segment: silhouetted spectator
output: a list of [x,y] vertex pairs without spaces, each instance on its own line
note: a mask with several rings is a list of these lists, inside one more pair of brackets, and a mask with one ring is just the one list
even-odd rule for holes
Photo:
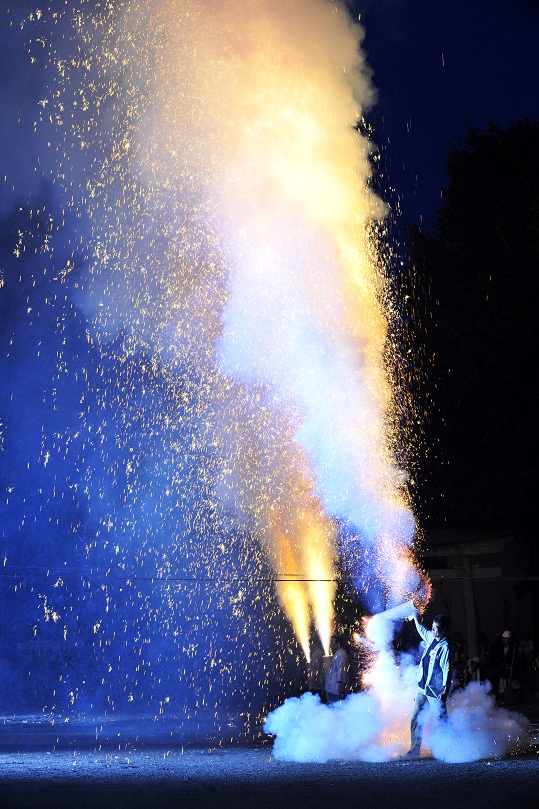
[[329,669],[326,676],[325,687],[326,699],[328,704],[344,699],[348,695],[349,681],[349,663],[348,656],[343,646],[342,639],[336,635],[332,635],[330,642],[330,649],[333,655]]
[[467,662],[464,678],[465,685],[472,681],[476,681],[480,683],[481,679],[480,662],[479,657],[471,657]]
[[497,700],[501,702],[511,703],[520,697],[520,679],[521,658],[519,649],[513,635],[509,630],[505,630],[502,634],[501,639],[501,647],[498,651],[498,657],[497,662],[498,666],[493,684]]
[[521,665],[521,683],[522,697],[527,699],[532,696],[534,689],[534,671],[533,664],[535,656],[533,640],[531,632],[528,629],[523,635],[518,645],[519,646]]
[[533,660],[533,655],[534,649],[532,636],[530,631],[528,629],[523,635],[519,643],[519,648],[521,655],[524,660]]
[[480,672],[480,677],[483,682],[486,679],[490,680],[492,676],[493,666],[493,648],[485,633],[480,633],[478,637],[479,664]]

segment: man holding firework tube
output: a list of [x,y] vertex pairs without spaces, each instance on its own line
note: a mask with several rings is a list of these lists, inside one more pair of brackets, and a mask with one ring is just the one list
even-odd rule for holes
[[440,722],[444,723],[448,721],[446,702],[451,687],[452,669],[452,654],[447,637],[449,622],[445,615],[437,615],[434,619],[430,631],[418,621],[417,614],[415,610],[408,620],[414,620],[417,631],[425,643],[425,648],[419,666],[419,679],[411,721],[411,738],[412,746],[403,758],[417,758],[420,754],[424,719],[423,714],[428,707]]

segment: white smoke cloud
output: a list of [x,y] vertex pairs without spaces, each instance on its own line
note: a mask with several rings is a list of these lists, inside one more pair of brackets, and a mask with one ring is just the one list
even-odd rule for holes
[[90,338],[111,365],[143,356],[156,374],[184,387],[185,415],[172,417],[170,425],[201,458],[206,450],[213,456],[199,474],[216,525],[233,513],[238,532],[248,531],[276,572],[323,583],[323,596],[300,583],[287,598],[301,616],[286,608],[305,650],[312,615],[327,647],[335,587],[336,519],[351,527],[350,536],[366,547],[363,563],[389,600],[399,599],[417,588],[419,577],[409,557],[401,554],[413,541],[415,524],[401,487],[403,477],[390,450],[391,392],[385,361],[387,318],[381,303],[386,283],[367,236],[371,222],[384,216],[384,206],[370,189],[372,144],[357,131],[357,123],[373,103],[374,95],[361,46],[363,32],[341,4],[323,0],[221,0],[173,0],[149,4],[140,0],[102,7],[91,0],[78,0],[76,13],[63,13],[50,54],[53,81],[42,119],[52,144],[46,164],[78,225],[79,259],[84,266],[75,299],[88,320]]
[[[264,728],[266,732],[275,736],[273,752],[278,760],[306,762],[323,762],[335,760],[388,761],[404,754],[410,748],[410,722],[417,681],[417,665],[410,655],[400,655],[398,661],[390,647],[394,624],[381,615],[375,616],[375,629],[368,632],[372,643],[372,660],[362,679],[367,690],[349,696],[343,701],[329,705],[322,704],[318,696],[307,693],[298,698],[291,698],[267,716]],[[456,763],[503,755],[524,748],[528,721],[523,715],[496,706],[488,683],[471,682],[464,690],[456,691],[447,702],[450,723],[441,726],[430,714],[426,714],[423,736],[423,751],[439,760]]]
[[447,728],[436,726],[433,722],[425,729],[424,744],[430,748],[434,757],[441,760],[454,763],[475,761],[480,759],[504,755],[525,747],[525,736],[530,723],[522,714],[495,706],[494,695],[488,693],[490,685],[471,681],[464,690],[456,692],[450,701],[448,707],[451,723]]

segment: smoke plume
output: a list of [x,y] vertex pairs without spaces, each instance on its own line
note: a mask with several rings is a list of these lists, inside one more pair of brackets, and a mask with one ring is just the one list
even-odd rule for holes
[[[5,464],[3,540],[7,581],[5,602],[14,644],[7,665],[15,678],[23,656],[31,659],[21,699],[93,707],[165,706],[186,699],[195,702],[202,682],[212,709],[223,694],[245,706],[276,689],[269,673],[277,667],[293,669],[280,688],[289,688],[301,674],[301,659],[282,622],[276,594],[306,655],[312,622],[327,648],[333,617],[336,562],[344,532],[354,560],[357,591],[373,581],[386,602],[401,601],[417,588],[419,579],[410,551],[415,524],[406,499],[403,473],[394,460],[393,394],[385,363],[387,283],[368,234],[385,209],[370,189],[372,146],[356,126],[375,99],[360,46],[362,31],[341,4],[324,0],[180,0],[110,3],[78,0],[68,8],[60,1],[18,19],[16,39],[42,80],[32,107],[22,111],[32,172],[26,204],[20,207],[22,188],[3,204],[5,241],[13,244],[3,285],[2,436]],[[237,661],[256,670],[248,683],[237,677]],[[25,149],[20,143],[14,153],[23,164]]]
[[[264,728],[266,732],[275,736],[273,751],[276,759],[305,762],[323,762],[335,760],[388,761],[403,755],[410,747],[410,721],[417,684],[417,664],[410,654],[396,654],[391,645],[396,617],[380,613],[372,619],[368,631],[372,659],[363,677],[364,691],[349,695],[345,700],[329,705],[323,704],[318,696],[307,693],[299,698],[291,698],[267,716]],[[465,689],[455,691],[447,702],[449,722],[443,726],[427,713],[423,733],[423,755],[453,763],[474,761],[485,758],[501,756],[526,748],[526,734],[529,723],[523,715],[496,706],[489,683],[470,682]]]

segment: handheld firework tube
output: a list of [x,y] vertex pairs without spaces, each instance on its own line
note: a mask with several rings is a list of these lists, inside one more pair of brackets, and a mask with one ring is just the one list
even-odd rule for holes
[[368,638],[373,643],[375,648],[380,648],[385,647],[391,638],[393,630],[389,629],[389,625],[398,620],[407,619],[412,620],[417,612],[413,599],[402,604],[397,605],[375,615],[367,622],[365,629]]
[[404,603],[388,609],[383,612],[376,615],[375,618],[383,618],[392,621],[403,619],[412,618],[417,612],[413,599],[412,599]]

